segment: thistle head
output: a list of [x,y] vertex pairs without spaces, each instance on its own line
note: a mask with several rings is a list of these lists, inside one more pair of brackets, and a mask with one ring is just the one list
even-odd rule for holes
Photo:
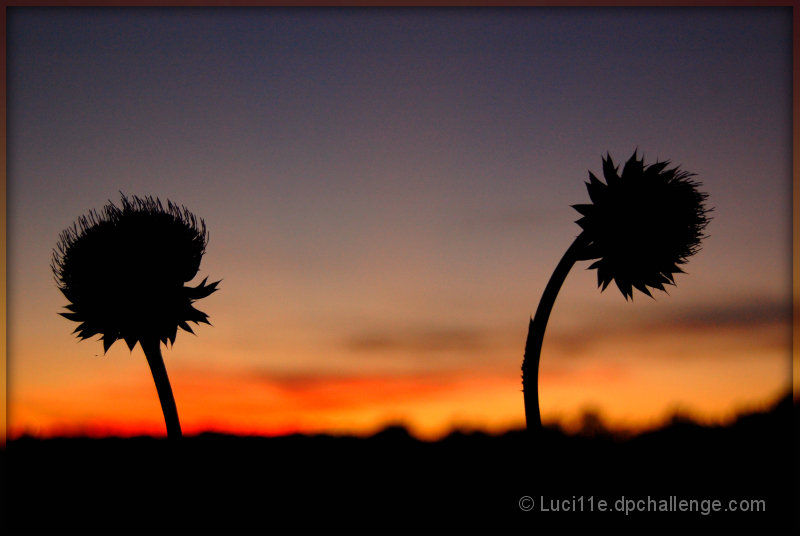
[[168,201],[165,208],[158,198],[123,197],[119,207],[110,202],[99,212],[91,211],[62,233],[54,251],[51,265],[58,287],[70,303],[66,307],[69,312],[59,314],[80,324],[74,331],[81,340],[101,334],[105,352],[117,339],[124,339],[131,351],[137,342],[148,340],[174,343],[178,327],[192,333],[187,321],[208,323],[208,315],[192,307],[193,302],[216,292],[219,281],[206,285],[207,278],[195,287],[183,285],[197,275],[208,239],[205,223],[185,208]]
[[586,245],[579,256],[582,260],[597,259],[589,268],[597,270],[598,284],[604,290],[613,279],[627,301],[635,288],[651,297],[648,287],[664,291],[664,285],[674,284],[674,273],[684,273],[680,266],[699,250],[709,218],[710,209],[705,208],[707,194],[698,190],[700,184],[690,178],[695,174],[670,166],[668,161],[645,165],[635,151],[625,164],[620,175],[609,154],[603,160],[604,183],[589,171],[588,192],[592,203],[572,206],[583,216],[576,222],[583,230]]

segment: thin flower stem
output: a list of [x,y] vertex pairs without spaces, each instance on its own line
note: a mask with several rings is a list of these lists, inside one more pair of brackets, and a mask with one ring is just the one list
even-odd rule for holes
[[522,381],[527,430],[534,433],[538,433],[542,427],[539,403],[538,382],[539,363],[542,345],[548,320],[558,293],[567,275],[588,243],[587,237],[583,233],[575,239],[559,262],[546,286],[537,308],[535,315],[530,321],[522,367]]
[[160,341],[154,340],[140,341],[153,377],[162,409],[166,425],[168,439],[181,438],[182,434],[175,401],[165,366],[163,360],[160,347]]

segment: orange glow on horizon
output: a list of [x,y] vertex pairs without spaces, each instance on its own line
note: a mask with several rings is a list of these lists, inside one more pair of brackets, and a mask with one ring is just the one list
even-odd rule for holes
[[[404,425],[418,438],[434,441],[457,429],[497,433],[524,427],[523,398],[518,374],[467,373],[298,375],[276,375],[177,369],[170,375],[185,436],[206,432],[269,436],[297,433],[325,433],[366,436],[394,423]],[[656,426],[678,410],[705,422],[722,422],[735,416],[736,412],[771,403],[790,387],[788,369],[785,388],[773,381],[787,363],[779,351],[762,355],[762,372],[754,372],[751,360],[726,357],[725,377],[719,376],[719,365],[714,360],[647,358],[647,366],[637,368],[634,360],[622,360],[612,349],[596,348],[596,357],[576,361],[550,355],[543,361],[540,373],[540,401],[544,423],[556,423],[573,430],[586,410],[596,410],[610,427],[635,430]],[[166,435],[154,385],[149,377],[135,377],[124,383],[66,388],[17,397],[11,413],[9,437],[106,436]],[[636,343],[613,345],[635,355]]]
[[[500,433],[525,426],[520,370],[524,330],[516,338],[501,330],[480,345],[442,349],[428,339],[404,337],[377,345],[324,346],[328,341],[302,339],[304,344],[226,345],[224,337],[207,341],[188,337],[164,353],[184,435],[206,432],[269,436],[297,433],[317,434],[370,435],[390,425],[401,424],[420,439],[435,440],[457,429]],[[594,334],[575,329],[552,333],[545,341],[539,374],[540,405],[543,421],[574,430],[586,410],[600,414],[608,427],[634,431],[659,425],[677,411],[704,422],[726,422],[742,411],[770,404],[791,388],[790,333],[782,321],[758,325],[690,325],[612,328]],[[138,346],[132,353],[123,344],[112,348],[107,356],[92,357],[98,350],[85,343],[31,344],[24,356],[31,370],[26,377],[12,369],[8,437],[103,436],[165,435],[165,427],[153,380]],[[54,344],[64,348],[63,371],[44,366]],[[463,343],[458,334],[444,342]]]

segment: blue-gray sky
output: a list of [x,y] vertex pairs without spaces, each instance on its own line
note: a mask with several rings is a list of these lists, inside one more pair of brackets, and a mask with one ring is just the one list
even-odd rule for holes
[[[49,257],[60,231],[82,214],[119,198],[119,191],[177,201],[205,219],[212,235],[200,275],[223,279],[222,290],[205,301],[215,327],[180,337],[166,359],[174,382],[216,374],[250,378],[390,376],[483,375],[516,386],[527,321],[553,268],[579,229],[570,205],[589,201],[583,184],[606,152],[623,162],[637,147],[647,162],[668,159],[697,174],[714,210],[708,238],[668,295],[626,303],[616,290],[597,291],[594,273],[576,267],[563,289],[549,328],[553,356],[543,355],[543,372],[576,377],[574,390],[553,391],[554,416],[590,403],[626,417],[613,395],[630,387],[630,399],[655,391],[663,402],[643,404],[653,413],[679,403],[712,413],[774,395],[789,382],[787,330],[790,281],[791,149],[791,9],[783,8],[184,9],[8,8],[8,271],[11,405],[19,407],[19,429],[49,422],[93,422],[114,417],[54,410],[70,397],[55,388],[67,380],[89,385],[145,374],[130,369],[127,349],[114,348],[98,367],[99,342],[75,343],[69,323],[56,314],[64,304],[49,271]],[[722,344],[728,333],[715,330],[703,344],[686,335],[686,346],[653,361],[621,356],[622,379],[585,379],[572,356],[590,352],[598,332],[635,338],[659,325],[686,327],[699,311],[721,330],[731,327],[730,315],[768,315],[769,323],[740,321],[748,330],[736,335],[755,344],[750,360]],[[430,424],[434,419],[402,397],[380,413],[318,422],[374,424],[389,416]],[[736,356],[686,370],[671,365],[672,384],[660,370],[683,354],[726,355]],[[709,370],[725,370],[731,381],[702,391]],[[469,418],[440,400],[437,414],[442,422]],[[503,414],[504,424],[517,422],[516,390]],[[750,391],[742,387],[748,375],[758,379]],[[674,384],[695,386],[674,395]]]

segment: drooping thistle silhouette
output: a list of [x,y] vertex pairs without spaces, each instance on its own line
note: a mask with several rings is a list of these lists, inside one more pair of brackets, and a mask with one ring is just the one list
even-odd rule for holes
[[154,380],[164,416],[168,437],[181,437],[181,430],[174,398],[161,353],[160,343],[174,344],[178,328],[194,333],[187,322],[210,324],[207,315],[193,307],[193,302],[216,292],[219,281],[206,285],[207,278],[195,287],[183,285],[197,274],[208,240],[205,223],[185,208],[168,201],[166,209],[159,199],[148,196],[144,198],[122,196],[120,207],[110,202],[100,212],[92,211],[61,233],[53,255],[51,267],[59,288],[69,302],[62,316],[79,323],[74,332],[81,341],[100,334],[105,353],[119,339],[124,340],[131,352],[138,341],[144,352]]
[[528,431],[541,430],[541,421],[538,392],[538,373],[541,349],[547,322],[557,295],[569,271],[577,261],[597,259],[588,269],[597,269],[598,286],[603,292],[613,279],[625,299],[632,298],[634,288],[651,297],[648,287],[665,291],[664,285],[675,285],[674,273],[684,273],[680,267],[700,248],[711,210],[705,207],[707,194],[698,190],[700,183],[691,179],[695,174],[675,168],[668,168],[669,161],[645,165],[635,151],[624,165],[621,176],[609,153],[603,159],[604,184],[591,171],[586,185],[592,203],[572,205],[582,216],[576,223],[583,229],[561,259],[546,286],[534,317],[530,320],[522,367],[523,396]]

